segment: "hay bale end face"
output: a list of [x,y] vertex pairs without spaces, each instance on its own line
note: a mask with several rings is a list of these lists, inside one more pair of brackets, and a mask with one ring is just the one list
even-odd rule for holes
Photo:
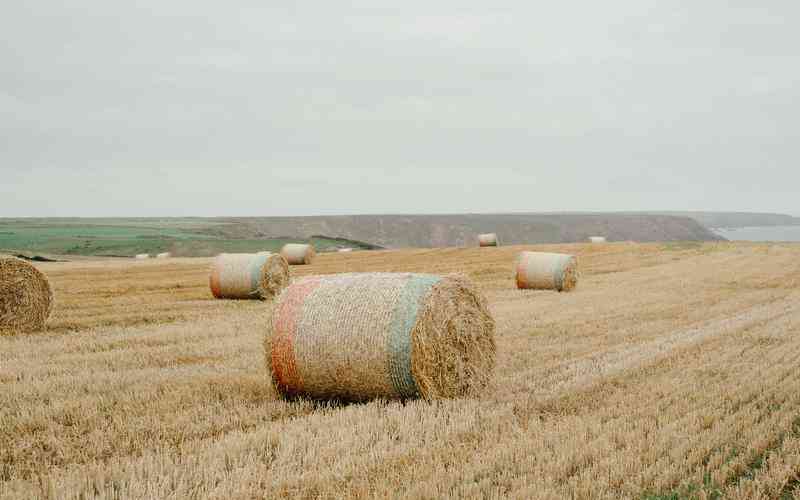
[[49,282],[45,275],[28,262],[11,256],[0,255],[0,332],[7,333],[28,332],[42,330],[51,312],[53,301],[53,293]]
[[149,254],[137,254],[136,256],[135,254],[135,259],[140,260],[149,259]]
[[571,255],[554,253],[534,252],[521,252],[517,257],[514,266],[514,277],[517,287],[521,289],[534,289],[547,290],[570,291],[576,287],[578,279],[577,257]]
[[297,244],[292,243],[284,245],[280,253],[290,265],[304,265],[311,264],[316,254],[313,245],[307,244]]
[[478,241],[480,247],[495,247],[499,246],[499,240],[496,233],[487,233],[478,235]]
[[347,401],[362,401],[376,398],[401,399],[421,397],[427,399],[458,397],[477,394],[489,383],[495,360],[494,322],[483,296],[465,277],[399,273],[354,273],[328,276],[310,276],[294,282],[277,298],[265,338],[265,361],[275,389],[284,397],[303,396],[318,399],[337,399]]
[[255,254],[221,254],[214,259],[210,271],[209,284],[212,294],[215,298],[238,299],[255,299],[268,300],[273,298],[289,284],[289,268],[285,259],[280,255],[267,252],[262,252]]
[[164,252],[162,253],[158,253],[156,256],[156,258],[161,259],[173,257],[171,256],[173,255],[169,252]]
[[591,243],[604,243],[607,241],[605,237],[601,236],[591,236],[590,235],[589,240]]

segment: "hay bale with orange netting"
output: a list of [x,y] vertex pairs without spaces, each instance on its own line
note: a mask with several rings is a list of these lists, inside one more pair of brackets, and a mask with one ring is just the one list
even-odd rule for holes
[[393,399],[423,398],[432,399],[477,395],[489,384],[495,361],[495,324],[482,293],[463,276],[441,276],[403,273],[353,273],[339,275],[306,277],[292,283],[276,300],[265,338],[265,361],[275,389],[284,397],[302,396],[317,399],[336,399],[346,401],[362,401],[376,398]]
[[288,263],[292,265],[302,265],[311,264],[316,254],[313,245],[307,244],[298,244],[290,243],[283,246],[281,253]]
[[579,275],[578,271],[577,258],[572,255],[555,253],[535,252],[524,251],[517,256],[514,266],[514,278],[519,289],[533,289],[569,291],[576,287]]
[[487,233],[478,235],[478,241],[480,247],[495,247],[499,246],[499,240],[496,233]]
[[53,293],[49,282],[45,275],[28,262],[12,256],[0,255],[0,332],[9,333],[38,331],[43,329],[52,309],[53,299]]
[[212,294],[215,298],[238,299],[256,299],[267,300],[273,298],[289,284],[289,267],[285,259],[280,255],[267,252],[262,252],[255,254],[221,254],[214,259],[210,271],[209,283]]

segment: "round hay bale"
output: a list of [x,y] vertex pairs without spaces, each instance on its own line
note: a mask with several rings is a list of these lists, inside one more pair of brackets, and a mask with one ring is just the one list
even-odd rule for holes
[[300,244],[288,243],[282,248],[281,253],[288,263],[292,265],[302,265],[311,264],[316,254],[313,245],[307,244]]
[[140,260],[149,259],[149,254],[137,254],[136,256],[135,254],[135,259]]
[[25,332],[42,330],[51,312],[53,301],[53,293],[49,282],[45,275],[28,262],[11,256],[0,255],[0,331],[17,332]]
[[591,243],[604,243],[606,242],[606,238],[602,236],[592,236],[588,238]]
[[262,252],[255,254],[220,254],[214,259],[210,271],[209,283],[212,294],[215,298],[238,299],[271,299],[287,286],[289,282],[289,268],[285,259],[280,255],[267,252]]
[[337,252],[342,253],[346,253],[351,252],[354,250],[351,248],[341,248],[337,250],[339,251]]
[[488,233],[486,234],[482,234],[478,235],[478,241],[480,247],[488,247],[492,246],[494,247],[499,246],[499,240],[496,233]]
[[564,291],[570,291],[576,287],[578,279],[577,258],[572,255],[554,253],[534,252],[525,251],[518,255],[514,265],[514,278],[519,289],[540,289]]
[[163,253],[158,253],[155,257],[159,259],[169,258],[173,255],[169,252],[165,252]]
[[265,361],[276,391],[286,398],[302,396],[318,399],[337,399],[345,401],[362,401],[376,398],[403,399],[420,397],[430,399],[475,395],[488,385],[495,362],[495,324],[482,293],[464,277],[457,275],[443,277],[423,274],[395,273],[352,273],[329,276],[311,276],[293,282],[276,300],[265,338]]

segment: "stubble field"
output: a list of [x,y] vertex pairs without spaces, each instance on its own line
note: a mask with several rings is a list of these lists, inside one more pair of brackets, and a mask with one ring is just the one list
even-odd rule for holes
[[[312,266],[292,267],[293,276],[358,271],[464,272],[483,288],[497,322],[498,362],[493,389],[479,400],[384,402],[339,406],[304,401],[288,403],[275,398],[263,363],[262,338],[270,307],[260,302],[213,300],[207,287],[208,258],[137,262],[126,260],[36,264],[53,282],[57,303],[46,333],[0,337],[0,498],[274,498],[408,497],[527,498],[791,498],[798,490],[800,467],[800,246],[717,243],[654,245],[618,244],[386,251],[320,255]],[[514,254],[523,249],[577,253],[583,275],[575,293],[516,291],[509,273]]]

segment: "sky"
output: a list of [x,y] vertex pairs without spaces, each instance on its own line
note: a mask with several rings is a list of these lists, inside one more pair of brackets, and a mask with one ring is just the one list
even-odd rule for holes
[[685,210],[771,211],[800,215],[800,1],[723,0],[506,1],[500,7],[484,1],[369,0],[332,2],[87,0],[70,2],[27,0],[0,4],[0,217],[43,216],[249,216],[378,213],[459,213],[552,211]]

